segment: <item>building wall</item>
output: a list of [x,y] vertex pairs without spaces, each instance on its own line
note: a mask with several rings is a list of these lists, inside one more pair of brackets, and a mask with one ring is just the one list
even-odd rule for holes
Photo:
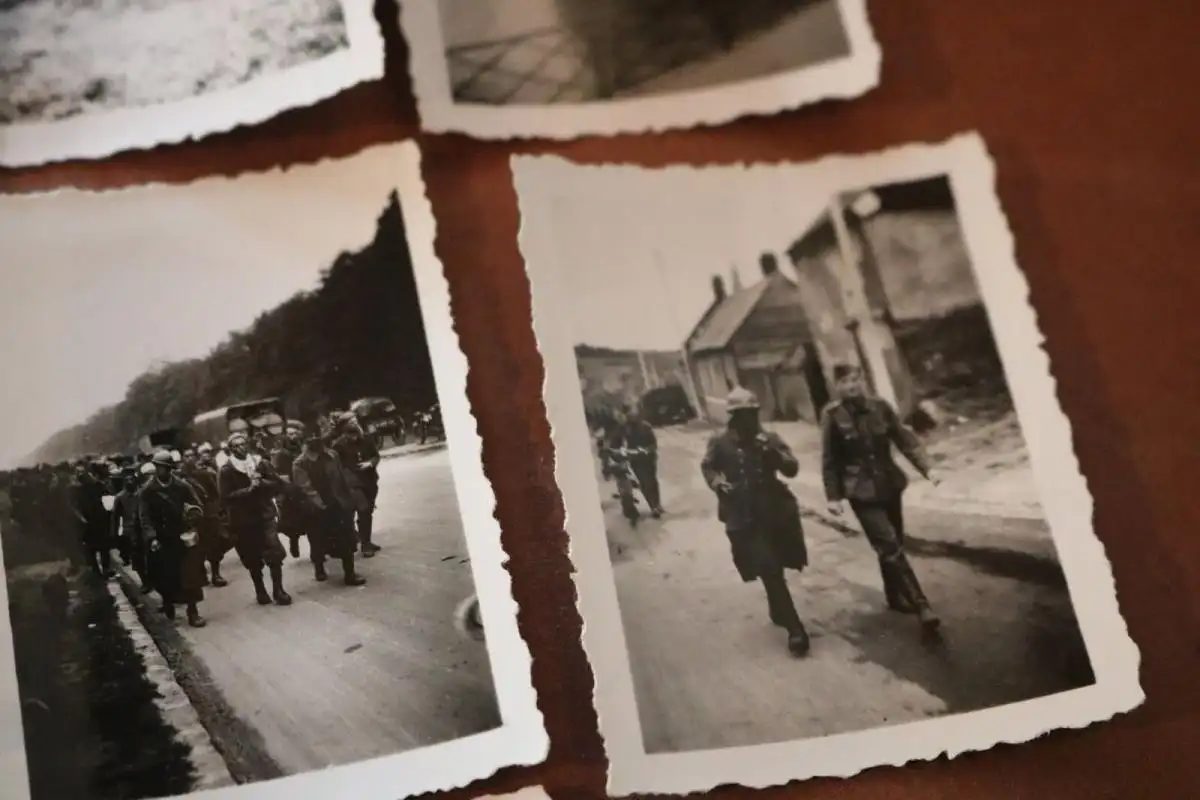
[[636,351],[624,351],[619,353],[587,354],[577,354],[576,359],[581,391],[585,405],[589,410],[636,402],[650,389],[672,384],[682,384],[685,372],[682,356],[674,353],[650,352],[644,354],[646,369],[644,373]]
[[601,97],[607,97],[662,74],[672,68],[704,58],[720,50],[723,36],[739,37],[774,24],[787,15],[809,4],[809,0],[556,0],[561,20],[584,43],[589,53]]
[[943,316],[953,311],[979,304],[981,299],[958,217],[954,211],[921,211],[883,214],[864,223],[865,233],[875,255],[893,317],[900,321],[913,321]]

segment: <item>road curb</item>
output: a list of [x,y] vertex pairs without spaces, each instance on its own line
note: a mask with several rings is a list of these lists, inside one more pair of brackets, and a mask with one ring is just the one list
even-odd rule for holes
[[413,445],[407,449],[403,449],[392,452],[388,452],[381,454],[381,460],[386,460],[399,457],[446,448],[448,444],[446,440],[442,440],[424,445]]
[[157,643],[141,621],[124,588],[135,584],[127,568],[123,565],[118,567],[123,578],[118,585],[108,581],[106,587],[116,603],[119,620],[130,636],[135,650],[142,659],[147,676],[157,689],[158,695],[154,701],[166,721],[176,732],[178,739],[187,745],[196,780],[192,790],[196,792],[237,785],[228,766],[213,744],[208,731],[201,722],[190,698],[176,680],[173,672]]

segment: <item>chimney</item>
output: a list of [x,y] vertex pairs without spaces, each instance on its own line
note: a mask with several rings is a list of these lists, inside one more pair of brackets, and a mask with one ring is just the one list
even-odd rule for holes
[[730,291],[735,294],[743,290],[743,287],[741,281],[740,274],[736,266],[731,269],[730,276]]
[[778,271],[778,263],[777,258],[774,253],[766,252],[761,255],[759,261],[762,273],[765,278],[769,278]]
[[715,302],[720,302],[724,300],[727,295],[724,281],[722,277],[718,275],[712,277],[712,288]]

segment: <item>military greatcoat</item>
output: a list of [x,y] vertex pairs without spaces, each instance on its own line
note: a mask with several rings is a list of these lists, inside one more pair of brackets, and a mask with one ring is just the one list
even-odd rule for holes
[[755,440],[745,441],[732,431],[726,431],[710,439],[701,467],[706,483],[718,494],[718,519],[724,523],[735,566],[744,581],[749,582],[786,568],[800,571],[807,565],[807,552],[797,499],[778,476],[793,477],[799,472],[798,460],[777,434],[763,433]]

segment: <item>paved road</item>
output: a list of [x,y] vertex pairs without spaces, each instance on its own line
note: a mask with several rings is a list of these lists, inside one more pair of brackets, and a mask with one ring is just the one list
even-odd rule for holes
[[[667,518],[629,529],[614,506],[605,514],[646,746],[651,753],[755,744],[851,731],[1005,704],[1090,684],[1090,670],[1066,591],[1047,582],[1001,576],[956,559],[913,557],[914,567],[944,621],[945,639],[938,647],[923,643],[913,619],[885,611],[877,564],[864,538],[850,538],[816,521],[805,521],[811,565],[803,574],[788,577],[799,609],[813,637],[812,655],[801,661],[787,655],[782,632],[768,623],[762,586],[742,583],[732,565],[725,536],[714,517],[715,503],[703,484],[692,453],[667,446],[660,455]],[[971,524],[987,527],[990,521],[976,516]]]
[[462,640],[450,627],[454,606],[473,590],[447,453],[444,449],[387,458],[382,464],[375,539],[384,549],[377,557],[360,563],[368,585],[356,589],[340,585],[341,565],[331,565],[329,583],[315,584],[304,546],[300,561],[289,557],[284,578],[296,603],[288,608],[256,606],[250,580],[231,553],[225,561],[229,587],[207,590],[203,610],[210,623],[205,629],[178,628],[236,715],[260,736],[271,758],[288,774],[394,753],[482,732],[500,725],[486,654],[480,645]]

